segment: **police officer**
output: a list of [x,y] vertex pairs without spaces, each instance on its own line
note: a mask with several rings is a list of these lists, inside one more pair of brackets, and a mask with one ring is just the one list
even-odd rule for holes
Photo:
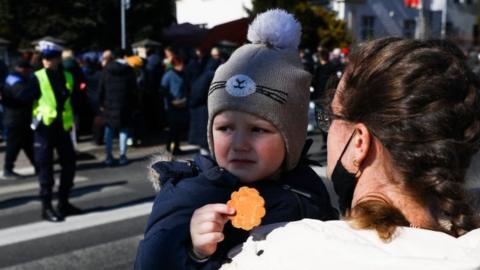
[[[63,48],[53,42],[41,41],[39,45],[41,51],[43,68],[35,72],[36,93],[33,97],[34,101],[32,118],[32,129],[34,129],[34,150],[35,162],[38,168],[40,188],[40,195],[42,203],[42,218],[49,221],[56,222],[63,221],[65,216],[82,213],[80,209],[69,203],[69,194],[73,186],[73,181],[75,173],[75,152],[69,132],[73,125],[73,112],[71,98],[74,87],[74,83],[72,74],[64,70],[61,64],[61,52]],[[58,196],[59,200],[56,211],[52,206],[52,191],[54,184],[53,159],[53,149],[56,149],[61,167],[60,182]]]
[[8,129],[8,134],[6,142],[6,150],[4,168],[2,178],[8,180],[13,179],[17,179],[22,176],[13,171],[15,161],[22,148],[30,161],[34,165],[33,144],[33,133],[30,127],[32,111],[32,100],[23,100],[23,97],[30,94],[32,82],[32,74],[33,68],[27,60],[23,59],[19,59],[15,65],[13,71],[6,77],[4,89],[2,95],[2,103],[4,107],[4,127]]

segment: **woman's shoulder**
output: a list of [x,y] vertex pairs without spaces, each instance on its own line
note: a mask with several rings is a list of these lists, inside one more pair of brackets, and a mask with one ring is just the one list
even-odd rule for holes
[[[386,243],[379,239],[375,231],[371,230],[357,230],[351,227],[344,221],[324,221],[305,219],[300,221],[286,223],[269,231],[263,238],[264,240],[254,239],[255,232],[244,244],[242,252],[232,257],[232,263],[225,265],[223,269],[249,269],[248,267],[256,267],[250,269],[262,269],[267,266],[271,269],[293,269],[293,267],[300,269],[306,269],[335,267],[335,269],[350,269],[354,267],[362,269],[422,269],[475,269],[480,266],[480,229],[468,233],[460,238],[456,238],[440,232],[410,228],[399,228],[396,237],[390,242]],[[258,250],[262,250],[262,256],[257,256]],[[423,261],[421,265],[417,265],[419,261]]]
[[[350,226],[348,222],[343,220],[325,221],[310,219],[305,219],[288,223],[283,226],[271,231],[270,237],[288,237],[289,234],[303,239],[298,241],[310,242],[320,240],[331,242],[330,249],[337,242],[341,246],[345,243],[349,243],[349,246],[364,245],[381,248],[384,250],[392,249],[393,254],[423,254],[430,255],[446,253],[451,251],[446,245],[451,247],[452,249],[475,248],[480,252],[480,228],[469,232],[462,236],[457,238],[442,232],[424,229],[405,227],[399,227],[393,239],[389,242],[382,241],[378,236],[375,230],[359,230]],[[307,240],[312,238],[317,240]]]

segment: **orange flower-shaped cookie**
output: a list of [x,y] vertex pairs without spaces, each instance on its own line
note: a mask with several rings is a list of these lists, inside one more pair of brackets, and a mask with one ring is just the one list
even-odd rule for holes
[[265,216],[266,210],[265,212],[264,204],[265,204],[264,200],[256,189],[247,187],[242,187],[237,191],[233,192],[231,195],[231,199],[227,203],[228,206],[233,207],[236,211],[235,215],[230,217],[231,222],[234,227],[239,228],[246,230],[250,230],[254,227],[260,225],[262,217]]

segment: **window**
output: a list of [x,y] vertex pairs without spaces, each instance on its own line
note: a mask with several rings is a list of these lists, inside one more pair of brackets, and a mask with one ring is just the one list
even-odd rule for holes
[[416,24],[415,20],[414,20],[408,19],[410,20],[404,20],[403,35],[404,37],[409,38],[414,38],[415,32]]
[[362,16],[361,21],[361,36],[362,40],[366,40],[374,38],[374,31],[375,17],[373,16]]

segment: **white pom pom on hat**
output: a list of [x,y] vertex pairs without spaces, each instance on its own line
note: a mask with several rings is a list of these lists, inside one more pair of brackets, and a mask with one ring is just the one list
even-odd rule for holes
[[247,37],[248,40],[255,44],[262,43],[278,49],[297,49],[300,42],[301,34],[301,25],[292,15],[281,9],[272,9],[258,15],[254,20],[249,27]]

